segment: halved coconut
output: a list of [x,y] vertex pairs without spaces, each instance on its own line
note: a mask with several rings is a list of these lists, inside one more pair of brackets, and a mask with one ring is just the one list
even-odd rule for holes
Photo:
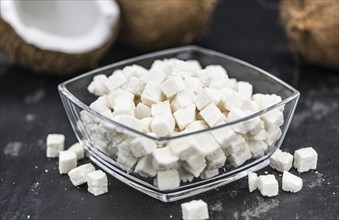
[[37,1],[31,0],[19,1],[10,0],[6,1],[1,1],[0,10],[1,8],[0,30],[1,34],[0,43],[0,47],[4,52],[10,62],[23,66],[38,72],[42,72],[58,74],[65,74],[72,73],[76,71],[93,67],[109,48],[117,36],[119,24],[120,10],[115,1],[86,0],[82,1]]
[[154,50],[174,46],[191,43],[196,37],[200,35],[206,26],[214,10],[216,4],[216,0],[177,0],[137,1],[116,0],[121,7],[121,33],[119,37],[120,40],[133,47],[140,50]]

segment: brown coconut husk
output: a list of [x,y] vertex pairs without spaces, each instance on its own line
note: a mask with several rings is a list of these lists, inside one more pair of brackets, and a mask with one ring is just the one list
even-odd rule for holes
[[118,3],[121,9],[121,19],[122,25],[121,32],[119,36],[120,40],[137,49],[144,51],[154,50],[169,47],[191,43],[199,34],[201,34],[208,22],[215,7],[216,1],[212,0],[205,1],[197,0],[192,0],[188,1],[182,0],[149,0],[145,1],[121,0],[117,0]]
[[101,47],[95,50],[79,54],[70,54],[59,52],[44,50],[36,47],[24,41],[7,22],[0,18],[0,31],[1,35],[0,42],[0,48],[4,53],[10,63],[19,65],[23,67],[34,71],[35,72],[54,75],[68,75],[82,70],[86,70],[95,67],[100,59],[104,56],[106,52],[111,46],[115,40],[119,29],[119,25],[116,25],[109,40]]
[[339,0],[323,0],[319,1],[307,0],[282,0],[280,4],[280,17],[293,50],[294,50],[309,62],[333,69],[339,69]]

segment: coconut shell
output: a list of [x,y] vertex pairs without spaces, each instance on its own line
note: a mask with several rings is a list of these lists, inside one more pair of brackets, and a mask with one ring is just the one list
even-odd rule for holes
[[108,41],[98,49],[84,53],[78,54],[70,54],[59,52],[44,50],[36,47],[24,41],[7,22],[0,18],[0,31],[1,35],[0,42],[0,48],[4,53],[9,62],[34,71],[35,72],[54,75],[68,75],[82,70],[86,70],[95,67],[100,59],[104,56],[106,52],[114,42],[117,36],[119,25],[116,25],[115,30],[113,30],[112,34]]
[[191,43],[199,34],[201,34],[208,22],[215,7],[216,1],[212,0],[207,1],[195,0],[188,1],[182,0],[171,1],[163,0],[135,1],[117,0],[121,10],[121,20],[122,24],[119,39],[130,46],[143,51],[155,50],[169,47]]
[[280,4],[280,17],[283,24],[290,43],[293,49],[299,53],[306,61],[326,67],[335,69],[339,69],[339,0],[310,1],[306,0],[283,0]]

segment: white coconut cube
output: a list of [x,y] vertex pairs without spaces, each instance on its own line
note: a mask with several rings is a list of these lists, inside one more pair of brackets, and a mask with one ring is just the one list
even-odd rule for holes
[[213,78],[217,78],[218,77],[219,79],[223,77],[227,77],[227,72],[222,66],[218,65],[208,65],[201,72],[200,70],[199,78],[203,87],[208,87],[210,84]]
[[204,108],[208,105],[212,103],[213,103],[216,105],[219,103],[220,99],[220,93],[218,90],[209,88],[205,88],[197,94],[194,98],[193,100],[199,111],[200,110]]
[[196,177],[198,177],[205,168],[206,166],[206,161],[204,155],[200,154],[195,154],[193,155],[187,159],[182,163],[182,167],[187,171],[192,174]]
[[219,123],[220,123],[226,120],[226,118],[216,106],[214,103],[212,103],[208,105],[203,109],[201,110],[199,114],[210,127],[213,127]]
[[104,85],[107,90],[112,92],[113,91],[117,90],[117,89],[122,87],[127,81],[127,80],[123,72],[124,71],[119,70],[115,70],[112,75],[111,75],[104,81]]
[[150,82],[156,84],[161,84],[166,78],[166,76],[161,70],[155,69],[152,70],[147,72],[145,75],[141,76],[141,79],[146,82]]
[[163,102],[159,102],[155,104],[152,104],[151,107],[151,114],[153,117],[157,115],[159,115],[165,113],[172,113],[171,107],[169,101],[165,101]]
[[173,99],[171,103],[171,107],[173,111],[174,112],[184,108],[192,104],[193,104],[193,98],[195,95],[193,91],[185,90],[184,91],[178,92],[174,98]]
[[317,168],[317,164],[318,156],[317,152],[311,147],[306,147],[308,148],[303,148],[295,151],[294,156],[294,166],[297,170],[299,172],[306,172],[312,169],[314,169],[313,170]]
[[248,141],[248,145],[252,154],[253,157],[256,157],[263,156],[268,147],[267,143],[263,141],[251,140],[253,141]]
[[113,115],[115,116],[118,115],[129,115],[134,117],[135,115],[135,104],[133,100],[126,99],[122,98],[116,98],[115,102]]
[[151,140],[144,137],[136,137],[136,138],[132,140],[129,144],[130,152],[131,153],[133,157],[139,158],[151,153],[157,148],[157,146],[155,142]]
[[59,152],[63,151],[64,149],[65,136],[62,134],[50,134],[47,136],[46,145],[47,145],[46,156],[49,158],[54,158],[59,156]]
[[107,98],[108,102],[113,109],[117,100],[125,100],[133,101],[134,99],[134,94],[131,93],[120,89],[116,89],[118,90],[113,91],[107,95]]
[[137,96],[141,96],[142,93],[145,87],[146,83],[145,81],[139,78],[135,77],[130,77],[127,82],[124,86],[123,89]]
[[150,107],[153,103],[154,104],[164,100],[164,95],[161,89],[160,85],[149,82],[146,85],[143,92],[142,91],[141,99],[142,103]]
[[151,108],[148,106],[140,102],[140,103],[136,104],[138,105],[136,106],[134,112],[135,110],[135,117],[138,119],[142,119],[148,117],[152,116],[151,115]]
[[99,170],[95,171],[94,171],[88,174],[87,175],[87,179],[88,191],[95,196],[98,196],[108,192],[108,180],[106,175],[103,171]]
[[199,79],[195,77],[188,77],[184,79],[184,80],[187,90],[192,91],[196,93],[198,93],[202,88],[201,84]]
[[176,123],[180,130],[183,130],[190,124],[194,121],[195,121],[196,115],[196,106],[193,104],[186,107],[175,112],[174,113],[173,115],[175,119]]
[[255,191],[258,187],[258,177],[256,173],[251,172],[249,173],[248,174],[248,182],[249,192],[251,192]]
[[270,174],[268,175],[262,175],[258,177],[258,188],[260,192],[263,196],[270,197],[272,197],[278,195],[279,190],[278,183],[274,175]]
[[97,100],[91,103],[89,107],[96,111],[100,113],[104,112],[108,110],[110,110],[107,106],[105,102],[101,99],[97,99]]
[[185,183],[188,182],[192,182],[194,178],[194,175],[190,173],[184,169],[178,169],[179,177],[181,181]]
[[67,149],[67,150],[75,152],[77,157],[77,160],[83,159],[84,157],[84,148],[82,144],[78,142],[74,144]]
[[77,167],[73,169],[69,172],[68,171],[68,175],[71,181],[74,186],[78,186],[87,182],[87,174],[91,173],[91,172],[95,171],[95,167],[92,164],[88,163]]
[[206,169],[200,174],[200,178],[203,179],[208,179],[218,175],[219,173],[219,169],[206,170]]
[[[142,132],[144,129],[144,125],[141,121],[137,119],[132,116],[128,115],[118,115],[113,118],[113,120],[121,124],[138,131]],[[123,130],[122,127],[121,129]]]
[[164,114],[157,115],[154,117],[151,123],[151,128],[152,132],[156,134],[159,137],[163,137],[171,135],[173,133],[175,126],[175,120],[172,115],[171,113],[162,113]]
[[250,83],[242,81],[238,81],[236,85],[237,92],[245,98],[247,99],[251,99],[253,92],[253,87]]
[[144,128],[144,132],[147,133],[151,133],[151,125],[153,118],[154,117],[146,117],[140,120],[141,122],[142,124],[143,122]]
[[109,90],[105,87],[105,83],[107,80],[107,76],[103,74],[99,74],[95,76],[94,76],[92,81],[87,88],[88,92],[97,96],[105,95]]
[[271,155],[270,160],[270,166],[280,172],[288,171],[291,169],[293,161],[293,155],[287,152],[284,152],[279,149],[278,149]]
[[160,190],[168,190],[178,188],[180,185],[180,180],[178,171],[175,169],[172,169],[164,171],[159,171],[157,174],[156,179],[157,181],[157,185]]
[[147,155],[141,158],[140,158],[135,167],[134,172],[144,177],[154,177],[157,173],[157,171],[153,168],[152,161],[152,157],[151,155]]
[[209,128],[208,127],[208,126],[205,121],[201,120],[196,120],[194,121],[187,126],[184,130],[186,132],[192,132],[201,130]]
[[177,141],[170,142],[168,146],[170,147],[173,153],[177,155],[180,159],[181,160],[185,160],[192,156],[193,155],[195,155],[199,153],[199,151],[193,140],[188,139],[184,139],[181,141],[180,139]]
[[179,157],[173,153],[173,152],[170,147],[166,146],[167,147],[159,148],[155,149],[152,153],[153,159],[152,163],[154,168],[157,170],[165,170],[173,168],[176,168],[178,165]]
[[285,171],[283,172],[282,181],[282,190],[284,191],[296,193],[296,192],[300,191],[303,185],[303,182],[301,178],[292,174],[287,171]]
[[177,94],[177,93],[186,89],[186,86],[182,78],[178,76],[173,76],[171,77],[170,77],[161,84],[161,89],[164,94],[168,97],[171,97]]
[[182,217],[184,220],[188,220],[209,219],[209,216],[207,203],[201,200],[195,200],[181,204],[182,213]]
[[74,169],[77,165],[77,158],[76,153],[75,153],[72,151],[61,151],[59,155],[59,173],[62,174],[67,174],[70,170]]

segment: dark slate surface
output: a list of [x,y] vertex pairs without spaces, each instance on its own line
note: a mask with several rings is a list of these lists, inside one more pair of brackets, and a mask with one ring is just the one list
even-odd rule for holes
[[[181,218],[180,203],[195,199],[202,199],[209,203],[210,219],[339,219],[339,189],[338,185],[339,179],[338,165],[339,147],[338,139],[339,129],[338,115],[339,102],[339,75],[335,72],[303,64],[296,66],[288,50],[287,43],[278,21],[276,4],[259,1],[231,1],[220,4],[210,28],[204,37],[195,43],[201,46],[216,50],[245,60],[278,76],[287,82],[292,83],[292,69],[300,70],[300,78],[296,87],[302,94],[293,122],[284,142],[282,148],[292,153],[300,147],[313,146],[319,154],[318,170],[300,174],[304,182],[304,188],[297,194],[286,193],[281,191],[276,198],[264,198],[258,192],[248,193],[246,178],[212,191],[179,202],[163,203],[146,196],[109,176],[109,193],[99,197],[95,197],[88,193],[85,185],[78,188],[72,186],[67,176],[59,176],[57,168],[57,160],[45,158],[45,139],[48,133],[58,132],[66,134],[66,146],[72,145],[76,140],[61,103],[57,90],[57,85],[66,79],[33,74],[26,70],[13,66],[8,66],[1,60],[0,77],[0,131],[1,165],[1,219],[177,219]],[[100,65],[103,65],[134,56],[138,54],[120,46],[116,46]],[[267,167],[259,172],[260,175],[266,171],[276,174],[271,168]],[[88,158],[80,162],[87,163]]]

